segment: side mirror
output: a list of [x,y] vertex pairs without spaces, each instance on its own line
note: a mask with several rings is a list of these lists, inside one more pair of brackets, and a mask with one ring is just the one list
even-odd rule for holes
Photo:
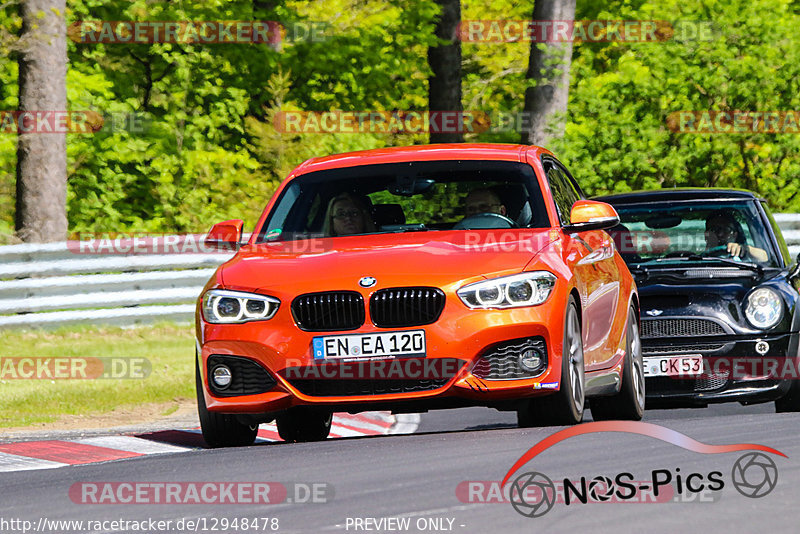
[[208,233],[205,238],[204,243],[207,247],[216,249],[233,251],[237,250],[240,244],[240,240],[242,235],[243,221],[239,219],[229,220],[215,224]]
[[616,210],[609,204],[597,201],[587,200],[580,200],[575,203],[572,208],[570,218],[570,224],[563,227],[564,233],[574,233],[595,230],[599,230],[611,228],[619,224],[620,220]]

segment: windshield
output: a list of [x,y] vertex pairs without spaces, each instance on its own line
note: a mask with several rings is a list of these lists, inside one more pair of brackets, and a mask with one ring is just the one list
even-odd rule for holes
[[308,173],[295,178],[283,191],[258,234],[258,242],[367,234],[420,231],[488,229],[521,227],[530,228],[549,228],[544,201],[532,168],[523,163],[496,161],[434,161],[360,166]]
[[736,202],[669,202],[634,205],[621,204],[616,206],[622,223],[609,231],[627,264],[645,266],[704,261],[714,258],[774,267],[778,265],[768,234],[754,202],[740,201]]

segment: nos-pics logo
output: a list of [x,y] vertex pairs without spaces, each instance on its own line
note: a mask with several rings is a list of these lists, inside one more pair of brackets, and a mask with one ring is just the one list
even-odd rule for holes
[[556,482],[541,472],[529,471],[519,475],[510,482],[509,499],[512,506],[521,515],[532,518],[544,516],[557,502],[565,505],[612,502],[643,502],[642,493],[647,492],[657,498],[666,492],[679,495],[720,492],[729,482],[741,495],[750,498],[766,497],[775,487],[778,479],[778,469],[773,459],[763,452],[786,457],[782,452],[763,445],[751,444],[714,445],[704,444],[675,431],[654,424],[637,422],[609,421],[589,423],[563,430],[539,442],[522,456],[507,473],[500,486],[505,486],[520,468],[541,452],[566,439],[583,434],[601,432],[625,432],[653,437],[698,453],[713,454],[748,451],[735,461],[729,473],[717,470],[705,472],[683,471],[679,468],[655,469],[637,480],[631,472],[621,472],[610,476],[603,474],[592,477],[583,476],[576,480],[565,478]]

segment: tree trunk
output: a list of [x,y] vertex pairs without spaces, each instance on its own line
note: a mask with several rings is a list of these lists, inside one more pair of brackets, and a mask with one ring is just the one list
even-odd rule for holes
[[[43,242],[65,240],[67,231],[66,202],[67,162],[65,133],[26,133],[18,135],[16,195],[16,233],[24,242]],[[65,0],[22,0],[20,14],[23,20],[19,54],[19,112],[40,111],[54,112],[67,110],[66,86],[67,53],[66,45]]]
[[[563,136],[567,110],[572,50],[572,40],[564,42],[552,42],[540,47],[532,41],[527,78],[535,83],[526,89],[524,109],[531,117],[529,130],[522,132],[522,143],[546,146],[550,139]],[[533,15],[533,21],[549,21],[548,28],[551,33],[555,21],[567,21],[571,29],[575,16],[576,0],[535,0]]]
[[[461,67],[461,43],[457,33],[461,17],[460,0],[435,0],[442,10],[435,31],[436,38],[448,41],[448,43],[428,48],[428,62],[433,74],[429,80],[429,108],[431,112],[441,111],[462,112]],[[454,143],[463,142],[463,128],[459,127],[449,127],[449,131],[436,131],[443,129],[433,125],[442,126],[443,120],[433,118],[437,115],[432,113],[432,126],[429,139],[431,143]]]

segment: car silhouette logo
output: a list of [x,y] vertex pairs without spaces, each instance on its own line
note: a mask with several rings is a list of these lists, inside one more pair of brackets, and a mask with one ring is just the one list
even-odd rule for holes
[[662,310],[654,309],[646,311],[646,314],[653,317],[656,317],[662,314],[663,312]]
[[359,285],[364,288],[368,288],[374,286],[377,282],[376,278],[368,276],[366,277],[362,277],[359,281]]

